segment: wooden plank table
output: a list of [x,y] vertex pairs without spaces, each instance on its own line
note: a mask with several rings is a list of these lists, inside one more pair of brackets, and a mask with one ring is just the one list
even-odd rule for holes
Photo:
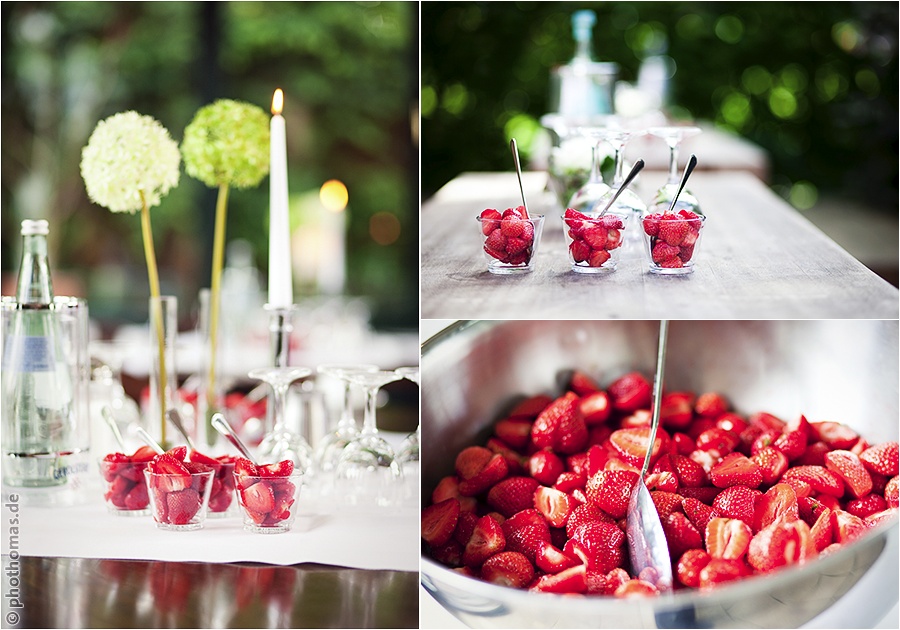
[[[897,319],[900,308],[898,290],[869,270],[799,214],[750,173],[734,171],[695,172],[687,187],[697,196],[708,219],[697,255],[694,273],[682,277],[651,275],[642,243],[632,240],[623,250],[615,273],[588,275],[570,271],[559,208],[546,187],[546,173],[525,172],[526,194],[531,212],[547,216],[532,273],[500,277],[487,272],[476,217],[484,207],[503,209],[521,204],[514,173],[466,173],[454,179],[423,204],[421,220],[421,308],[422,318],[473,319],[658,319],[805,319],[852,318]],[[644,172],[635,191],[646,201],[666,177],[661,172]]]

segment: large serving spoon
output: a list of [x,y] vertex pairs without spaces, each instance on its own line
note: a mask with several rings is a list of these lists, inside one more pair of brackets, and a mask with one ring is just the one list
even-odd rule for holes
[[642,159],[638,159],[633,166],[630,172],[609,201],[599,214],[599,216],[603,216],[634,179],[637,175],[644,167],[644,162]]
[[665,213],[670,215],[673,211],[676,203],[687,182],[687,181],[697,164],[697,157],[693,154],[691,155],[683,173],[681,181],[678,189],[672,200],[670,207]]
[[517,145],[515,138],[512,138],[510,144],[511,152],[512,152],[522,199],[525,216],[523,218],[528,219],[530,215],[527,208],[522,178],[522,173]]
[[212,426],[224,437],[247,459],[256,466],[257,462],[246,446],[240,439],[230,426],[224,416],[220,413],[215,413],[210,420]]
[[627,515],[626,533],[634,576],[654,583],[660,591],[671,591],[673,582],[671,561],[666,538],[656,507],[644,482],[644,477],[648,470],[659,423],[662,388],[663,383],[668,326],[668,320],[660,320],[660,327],[658,352],[652,404],[651,428],[647,451],[639,478],[632,492]]
[[165,451],[159,443],[141,426],[134,427],[134,432],[143,442],[149,446],[158,454],[163,454]]

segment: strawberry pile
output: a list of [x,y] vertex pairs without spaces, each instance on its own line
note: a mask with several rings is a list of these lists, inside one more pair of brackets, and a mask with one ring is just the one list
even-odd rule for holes
[[213,513],[225,513],[232,504],[234,493],[234,483],[233,472],[237,457],[229,455],[223,455],[213,458],[194,450],[189,455],[190,461],[208,466],[215,472],[210,493],[208,509]]
[[685,267],[693,258],[695,246],[703,226],[703,220],[695,213],[685,209],[681,209],[676,213],[654,213],[646,215],[643,220],[643,228],[647,238],[649,253],[653,264],[661,268],[672,269]]
[[535,226],[532,220],[527,217],[524,206],[506,209],[502,214],[496,209],[487,209],[482,212],[479,218],[484,239],[483,249],[485,253],[503,263],[514,265],[525,265],[530,261],[534,251]]
[[598,218],[588,216],[568,207],[564,215],[564,222],[567,227],[566,234],[569,241],[569,253],[571,261],[578,266],[600,268],[612,258],[610,252],[622,246],[622,232],[624,225],[621,217],[613,214],[607,214]]
[[[485,446],[469,446],[457,455],[454,474],[442,478],[432,493],[432,504],[422,511],[421,533],[430,557],[466,575],[502,585],[545,592],[626,596],[658,593],[651,575],[632,576],[624,530],[627,507],[649,442],[651,383],[640,373],[626,374],[603,389],[586,374],[575,371],[564,394],[555,400],[542,394],[523,401],[497,422]],[[651,466],[645,478],[666,534],[676,587],[708,589],[723,583],[810,561],[858,538],[870,528],[896,516],[898,509],[898,442],[869,443],[848,426],[834,422],[810,422],[803,416],[789,423],[765,412],[744,416],[731,410],[726,399],[718,393],[668,392],[661,400],[661,426],[652,447]]]
[[262,527],[276,527],[291,519],[297,487],[289,478],[294,470],[293,462],[287,459],[277,463],[256,466],[246,458],[239,458],[235,464],[234,471],[235,485],[238,491],[239,501],[251,521],[256,525]]
[[147,469],[147,483],[151,499],[154,519],[157,523],[180,526],[190,524],[200,512],[204,497],[209,490],[211,475],[202,474],[214,472],[214,468],[206,464],[187,460],[187,447],[182,444],[154,457]]
[[104,499],[112,506],[119,510],[126,511],[145,510],[149,505],[149,498],[146,485],[143,478],[143,471],[156,454],[149,446],[142,446],[131,456],[119,452],[107,454],[100,463],[101,475],[107,484]]

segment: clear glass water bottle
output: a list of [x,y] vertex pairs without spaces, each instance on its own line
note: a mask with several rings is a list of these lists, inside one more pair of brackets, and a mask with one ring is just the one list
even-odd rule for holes
[[48,222],[44,220],[27,220],[22,222],[23,249],[14,311],[5,313],[2,386],[3,426],[2,440],[4,477],[4,484],[23,487],[43,487],[63,485],[67,482],[67,458],[74,452],[76,412],[75,390],[66,347],[55,308],[47,251]]

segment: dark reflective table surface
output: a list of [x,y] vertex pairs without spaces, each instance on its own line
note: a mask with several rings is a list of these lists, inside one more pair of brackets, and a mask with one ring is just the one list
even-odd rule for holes
[[[219,564],[65,558],[19,557],[20,608],[10,608],[4,600],[4,627],[23,628],[305,628],[338,627],[361,628],[418,628],[418,572],[360,570],[310,564],[283,567],[250,563]],[[9,613],[16,612],[19,622],[9,625]],[[10,568],[10,557],[4,557],[4,571]]]

